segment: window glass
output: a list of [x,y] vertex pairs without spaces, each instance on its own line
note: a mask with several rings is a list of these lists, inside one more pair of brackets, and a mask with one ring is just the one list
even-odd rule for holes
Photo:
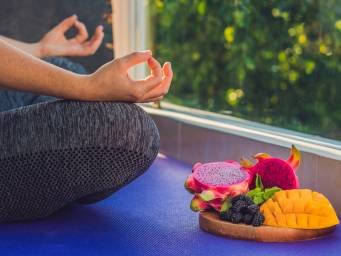
[[174,103],[221,113],[267,124],[341,140],[341,5],[339,0],[304,0],[262,1],[240,0],[180,0],[176,1],[148,0],[148,6],[150,15],[149,24],[151,30],[150,38],[153,43],[154,55],[162,61],[171,60],[175,75],[167,100]]

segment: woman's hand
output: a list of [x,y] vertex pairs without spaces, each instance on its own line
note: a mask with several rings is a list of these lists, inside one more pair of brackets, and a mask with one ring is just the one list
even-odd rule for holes
[[[110,62],[104,65],[94,73],[86,77],[87,81],[85,84],[84,92],[85,100],[117,101],[140,102],[149,102],[161,100],[168,92],[172,79],[173,74],[170,63],[166,62],[162,68],[158,61],[152,57],[151,51],[145,51],[143,52],[136,52]],[[132,67],[142,62],[147,62],[151,72],[151,74],[143,80],[133,81],[128,74],[128,70]]]
[[[65,19],[56,26],[51,30],[41,39],[39,43],[40,53],[39,57],[58,56],[86,56],[94,54],[97,50],[102,42],[104,35],[102,26],[97,27],[94,34],[90,40],[88,40],[88,33],[86,27],[83,23],[79,21],[76,14]],[[65,37],[65,33],[72,27],[74,27],[78,30],[78,34],[74,37],[69,39]]]

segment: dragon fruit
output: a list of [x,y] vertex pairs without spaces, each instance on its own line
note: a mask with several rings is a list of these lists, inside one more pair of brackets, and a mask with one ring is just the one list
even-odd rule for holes
[[272,157],[265,153],[260,153],[255,155],[254,158],[258,160],[256,164],[254,164],[250,161],[246,159],[241,159],[241,165],[249,170],[252,180],[250,184],[250,189],[254,189],[255,185],[256,174],[258,174],[261,178],[264,188],[278,187],[284,190],[293,189],[299,188],[299,182],[298,178],[296,174],[296,170],[300,164],[301,154],[294,145],[292,145],[290,157],[286,160],[281,159]]
[[220,212],[223,203],[227,198],[246,193],[248,190],[249,183],[251,178],[247,170],[241,166],[237,161],[225,161],[223,162],[216,162],[203,164],[201,163],[196,163],[192,169],[192,174],[187,179],[185,183],[185,187],[189,192],[195,194],[191,202],[191,209],[194,211],[204,211],[212,208]]

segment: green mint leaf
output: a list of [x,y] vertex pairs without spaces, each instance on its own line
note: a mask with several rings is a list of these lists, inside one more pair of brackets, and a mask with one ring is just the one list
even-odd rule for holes
[[264,187],[262,183],[261,178],[257,173],[256,176],[256,187],[262,189],[263,191]]
[[275,193],[281,190],[280,188],[276,187],[271,187],[273,188],[265,189],[264,195],[263,193],[263,198],[266,200],[270,199]]
[[247,194],[247,196],[251,197],[255,195],[256,193],[261,192],[261,188],[256,188],[252,190],[250,190]]
[[262,204],[264,201],[263,197],[261,196],[256,196],[253,198],[253,202],[258,205]]

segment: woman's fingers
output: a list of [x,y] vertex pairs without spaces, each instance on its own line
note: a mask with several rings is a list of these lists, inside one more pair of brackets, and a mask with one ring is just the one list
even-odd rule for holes
[[144,92],[146,93],[151,90],[159,84],[162,80],[162,69],[160,64],[155,58],[151,57],[152,58],[148,59],[148,65],[151,70],[151,75],[150,75],[143,80],[133,81],[134,86],[138,86],[143,89]]
[[151,75],[158,77],[162,77],[162,69],[160,63],[153,57],[148,60],[148,65],[151,71]]
[[73,15],[69,17],[60,22],[53,30],[57,30],[62,33],[64,33],[68,30],[73,26],[74,26],[76,21],[77,21],[77,16],[75,15]]
[[54,29],[54,31],[64,34],[69,29],[74,26],[78,31],[77,35],[73,38],[66,41],[70,43],[67,47],[67,50],[72,53],[69,55],[81,56],[85,56],[90,55],[95,53],[101,44],[104,36],[103,30],[103,26],[97,26],[94,34],[91,39],[87,41],[89,35],[85,24],[79,21],[76,14],[65,19],[57,25]]
[[122,66],[125,70],[127,70],[132,67],[138,64],[148,61],[152,56],[152,52],[149,50],[145,51],[135,52],[127,55],[119,59]]
[[[83,43],[82,44],[78,42],[76,40],[75,38],[73,39],[72,40],[76,41],[76,44],[73,43],[72,46],[73,46],[73,50],[72,51],[74,55],[81,56],[87,56],[95,53],[101,44],[103,40],[104,35],[102,26],[98,26],[96,29],[95,33],[90,40]],[[71,45],[70,48],[71,50]]]
[[156,59],[152,57],[151,51],[145,51],[143,52],[135,52],[119,59],[120,66],[121,72],[126,72],[130,68],[140,63],[147,62],[149,67],[151,70],[151,74],[146,79],[142,80],[135,81],[131,81],[131,89],[133,93],[136,102],[147,102],[161,100],[163,96],[167,94],[172,80],[173,74],[170,62],[165,63],[162,69],[160,63]]
[[88,38],[88,33],[85,24],[77,20],[76,20],[74,24],[74,25],[78,31],[78,33],[74,38],[75,41],[79,43],[81,43],[85,42]]
[[99,25],[96,29],[94,34],[90,40],[84,44],[84,46],[86,49],[88,54],[94,54],[97,50],[101,44],[103,40],[104,37],[103,26]]
[[168,77],[170,77],[171,80],[173,76],[173,72],[172,69],[171,64],[170,62],[166,62],[163,67],[163,71],[165,76]]
[[143,102],[150,101],[153,99],[165,96],[168,92],[170,87],[173,76],[173,72],[171,67],[171,63],[170,62],[166,62],[163,67],[163,75],[164,75],[161,82],[159,84],[149,91],[147,91],[145,95],[141,99]]
[[164,97],[165,96],[161,96],[159,97],[150,99],[146,99],[146,100],[139,102],[141,103],[154,102],[161,101]]

